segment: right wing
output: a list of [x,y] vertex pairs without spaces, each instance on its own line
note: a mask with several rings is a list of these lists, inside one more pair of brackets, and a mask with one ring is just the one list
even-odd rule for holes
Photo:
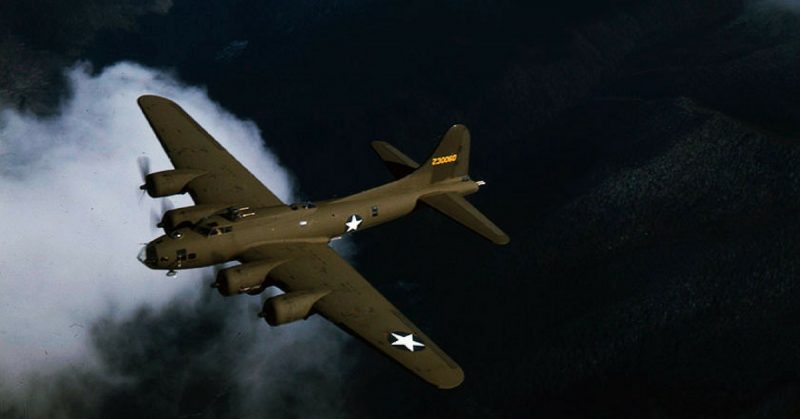
[[288,261],[272,270],[268,276],[285,292],[321,289],[332,291],[314,304],[314,310],[347,332],[359,338],[428,382],[444,389],[456,387],[464,380],[463,370],[431,340],[363,278],[355,269],[326,244],[281,244],[263,246],[246,252],[240,259],[244,262],[271,259],[283,259]]
[[175,168],[200,170],[207,173],[189,182],[188,190],[196,204],[245,204],[254,207],[281,206],[285,204],[278,198],[245,168],[179,106],[170,100],[159,96],[147,95],[138,98],[137,102]]

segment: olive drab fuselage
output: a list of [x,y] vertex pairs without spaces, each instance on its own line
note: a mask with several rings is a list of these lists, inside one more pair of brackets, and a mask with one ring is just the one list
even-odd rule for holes
[[255,208],[240,208],[232,207],[205,218],[195,225],[175,229],[150,242],[140,253],[139,259],[149,267],[155,269],[174,270],[195,268],[214,265],[234,259],[252,247],[273,243],[308,242],[328,242],[342,236],[373,227],[404,216],[412,211],[421,197],[431,193],[452,192],[467,194],[477,191],[478,187],[475,182],[466,177],[423,187],[411,178],[404,178],[345,198],[316,202],[300,203],[285,207]]

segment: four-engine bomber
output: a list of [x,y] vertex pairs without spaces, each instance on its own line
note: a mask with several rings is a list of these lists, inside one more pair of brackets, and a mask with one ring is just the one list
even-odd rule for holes
[[155,96],[141,96],[137,102],[176,169],[147,174],[141,188],[154,198],[189,193],[196,205],[166,211],[158,225],[166,233],[145,246],[139,254],[140,261],[150,268],[167,270],[171,277],[179,270],[209,266],[234,261],[241,264],[220,270],[212,284],[222,295],[257,294],[272,285],[286,292],[266,300],[259,315],[273,326],[300,320],[318,313],[350,333],[359,337],[421,378],[441,388],[452,388],[463,382],[463,370],[404,316],[328,245],[332,240],[405,216],[422,202],[497,244],[508,244],[509,237],[462,197],[477,191],[485,183],[473,180],[467,175],[471,139],[464,125],[454,125],[445,134],[431,157],[421,166],[387,143],[375,141],[372,146],[398,180],[344,198],[286,205],[250,173],[173,101]]

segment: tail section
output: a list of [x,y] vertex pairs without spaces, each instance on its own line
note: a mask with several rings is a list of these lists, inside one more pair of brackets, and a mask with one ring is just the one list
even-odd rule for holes
[[[452,126],[443,136],[438,146],[430,158],[421,166],[388,143],[380,141],[373,142],[372,146],[396,178],[400,178],[408,176],[416,179],[423,185],[432,185],[445,180],[460,179],[465,182],[472,182],[468,176],[470,145],[470,133],[464,125],[457,124]],[[432,193],[422,196],[420,200],[441,213],[451,218],[480,235],[497,244],[507,244],[511,239],[498,227],[465,199],[462,195],[466,190],[460,193],[449,190],[436,191],[434,186]],[[473,185],[470,192],[476,191],[477,187]],[[484,182],[475,182],[479,186]]]
[[468,174],[470,139],[469,131],[464,125],[456,124],[451,127],[443,136],[438,146],[430,158],[421,166],[417,163],[388,143],[381,141],[374,141],[371,145],[393,175],[397,178],[401,178],[411,174],[417,177],[429,177],[429,184],[455,177],[462,177]]

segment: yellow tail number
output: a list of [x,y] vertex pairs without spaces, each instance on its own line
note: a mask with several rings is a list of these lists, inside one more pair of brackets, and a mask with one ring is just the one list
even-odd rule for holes
[[439,157],[433,157],[431,162],[432,166],[434,166],[444,164],[451,163],[456,161],[458,156],[457,154],[452,154],[448,155]]

